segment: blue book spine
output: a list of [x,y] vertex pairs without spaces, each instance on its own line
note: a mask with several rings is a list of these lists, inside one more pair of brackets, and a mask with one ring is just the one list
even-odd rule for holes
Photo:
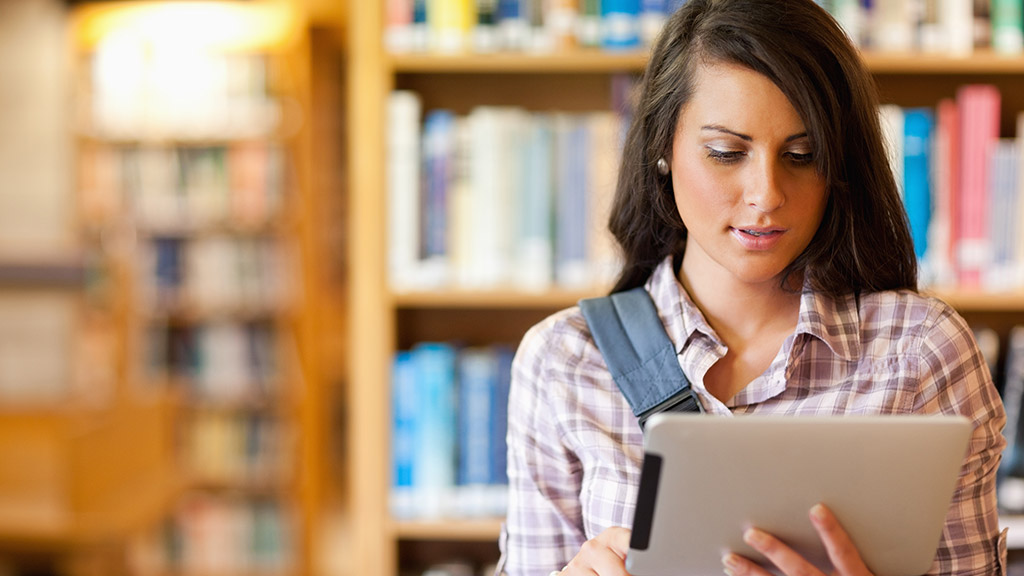
[[410,518],[415,516],[414,472],[417,437],[417,408],[418,404],[416,378],[416,367],[412,352],[400,351],[395,354],[392,365],[391,408],[392,413],[391,452],[392,469],[390,507],[392,515],[397,518]]
[[614,50],[634,49],[640,46],[640,0],[602,0],[601,4],[602,24],[603,31],[602,36],[602,46],[607,49]]
[[501,20],[516,19],[524,17],[521,12],[521,0],[498,0],[497,7],[497,19],[500,23]]
[[491,483],[491,448],[493,431],[490,424],[496,388],[496,364],[494,355],[490,349],[482,348],[462,349],[458,358],[459,432],[459,467],[458,484],[463,485],[485,485]]
[[416,366],[417,408],[417,431],[413,478],[419,515],[425,518],[438,518],[450,513],[456,480],[457,457],[456,452],[456,435],[457,429],[455,378],[456,351],[453,346],[445,343],[420,343],[413,348]]
[[421,259],[445,258],[449,254],[448,238],[449,190],[453,172],[455,129],[455,116],[450,110],[435,110],[428,113],[425,119],[423,138],[423,148],[424,162],[422,173],[424,179],[421,220]]
[[157,238],[153,240],[153,247],[155,254],[154,270],[156,293],[157,305],[171,305],[177,302],[183,283],[183,242],[181,238],[169,238]]
[[686,0],[667,0],[667,9],[669,15],[673,14],[683,6],[686,2]]
[[507,446],[506,442],[508,415],[508,398],[511,380],[511,369],[514,352],[510,347],[504,346],[495,347],[496,366],[495,390],[493,408],[493,415],[491,422],[493,429],[491,436],[492,440],[492,456],[491,460],[493,468],[491,474],[492,482],[496,484],[508,484],[507,467]]
[[539,289],[548,288],[553,274],[553,211],[553,191],[552,160],[554,151],[551,117],[539,115],[530,120],[528,131],[528,144],[524,155],[523,188],[518,196],[520,214],[517,247],[520,251],[519,266],[516,278],[529,288]]
[[930,163],[930,153],[933,116],[931,110],[920,108],[904,110],[904,199],[916,255],[920,261],[927,251],[928,230],[931,218]]
[[557,146],[556,157],[558,161],[556,199],[557,206],[556,227],[556,281],[564,287],[580,287],[588,284],[586,240],[588,219],[587,206],[588,179],[586,158],[588,147],[588,137],[586,125],[579,117],[566,116],[556,121],[557,129]]

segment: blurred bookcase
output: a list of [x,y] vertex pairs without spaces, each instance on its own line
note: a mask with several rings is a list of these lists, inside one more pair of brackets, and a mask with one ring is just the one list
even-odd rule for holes
[[347,532],[343,435],[331,433],[344,422],[346,367],[344,348],[345,299],[344,216],[342,130],[343,35],[338,31],[342,8],[285,0],[261,0],[252,2],[81,2],[72,7],[72,26],[76,181],[83,242],[104,266],[116,311],[124,394],[139,398],[170,398],[165,444],[175,493],[145,531],[132,533],[125,563],[133,574],[294,574],[347,573],[344,541],[332,548],[327,542]]

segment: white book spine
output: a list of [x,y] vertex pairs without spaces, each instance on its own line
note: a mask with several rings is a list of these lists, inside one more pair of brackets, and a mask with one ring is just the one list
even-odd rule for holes
[[412,91],[395,91],[390,96],[388,106],[388,160],[387,164],[388,216],[388,236],[389,274],[392,288],[398,291],[416,286],[417,262],[419,258],[420,221],[421,155],[420,151],[422,106],[419,96]]

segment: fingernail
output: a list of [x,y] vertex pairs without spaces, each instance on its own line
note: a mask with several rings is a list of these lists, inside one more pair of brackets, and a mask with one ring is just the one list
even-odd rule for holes
[[743,534],[744,541],[751,546],[758,547],[767,544],[767,535],[763,532],[755,528],[750,528]]
[[811,508],[810,513],[812,520],[820,524],[826,520],[826,511],[823,505],[819,503],[815,505]]
[[725,572],[731,575],[737,573],[735,572],[741,568],[741,563],[738,557],[733,553],[728,553],[722,557],[722,562],[725,567]]

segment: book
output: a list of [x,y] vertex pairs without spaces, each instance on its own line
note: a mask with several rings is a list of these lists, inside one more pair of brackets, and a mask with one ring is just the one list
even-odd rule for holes
[[579,12],[576,21],[576,34],[577,42],[580,46],[589,47],[599,47],[601,43],[601,26],[602,20],[601,13],[600,0],[580,0]]
[[955,249],[954,245],[956,202],[959,185],[959,112],[954,100],[946,98],[937,103],[933,142],[934,146],[931,178],[933,182],[933,209],[925,261],[921,269],[923,283],[927,285],[952,286],[955,282]]
[[904,110],[903,179],[904,201],[910,226],[915,253],[919,260],[924,260],[928,247],[928,236],[932,210],[931,203],[931,178],[930,163],[933,116],[931,110],[920,108]]
[[553,216],[554,186],[553,166],[551,160],[554,154],[554,137],[551,117],[543,114],[530,116],[525,125],[523,163],[524,167],[520,181],[520,189],[515,197],[517,201],[516,209],[519,215],[515,237],[515,262],[511,276],[514,283],[518,288],[530,291],[540,291],[548,288],[553,281],[554,220]]
[[413,12],[414,4],[413,0],[386,0],[385,10],[384,37],[384,46],[393,53],[407,52],[413,50]]
[[455,376],[456,364],[456,348],[451,344],[439,342],[421,342],[413,347],[416,374],[417,430],[413,467],[413,484],[418,518],[437,519],[450,515],[454,508],[457,462],[457,428]]
[[472,109],[466,120],[469,132],[468,149],[462,152],[468,163],[468,208],[464,215],[455,221],[470,224],[467,237],[453,244],[464,248],[467,253],[465,265],[459,279],[461,285],[472,289],[491,288],[504,284],[510,265],[512,234],[517,222],[512,193],[519,175],[518,157],[521,147],[515,128],[516,112],[507,108],[482,106]]
[[992,48],[998,53],[1012,55],[1024,52],[1024,5],[1020,0],[991,0],[991,22]]
[[602,47],[611,50],[627,50],[639,47],[641,42],[640,29],[640,0],[601,0],[602,28]]
[[503,345],[494,346],[496,377],[495,381],[496,385],[491,420],[492,431],[491,482],[498,486],[499,491],[496,496],[494,515],[504,515],[507,502],[507,445],[506,441],[508,422],[508,405],[511,380],[512,363],[515,351],[511,346]]
[[587,180],[589,184],[587,195],[590,208],[588,214],[589,220],[588,224],[587,259],[590,265],[590,275],[593,283],[600,286],[610,286],[621,267],[621,258],[617,244],[608,228],[616,186],[622,147],[621,143],[620,120],[613,111],[591,113],[587,116],[589,168]]
[[587,257],[587,236],[589,225],[589,203],[587,194],[589,187],[586,152],[587,146],[586,126],[580,118],[565,114],[554,116],[555,140],[555,209],[557,226],[555,240],[555,281],[562,288],[579,288],[589,286],[590,278]]
[[911,50],[914,46],[915,31],[916,21],[912,12],[913,6],[911,0],[876,0],[872,5],[871,45],[873,49],[885,52],[905,52]]
[[418,408],[416,384],[416,367],[413,353],[409,351],[397,351],[394,357],[391,368],[391,442],[390,446],[391,466],[391,486],[389,496],[389,507],[391,515],[398,519],[410,519],[416,516],[416,495],[414,491],[414,471],[417,440],[416,417]]
[[990,157],[990,173],[989,236],[992,250],[991,263],[984,271],[983,284],[987,291],[1008,291],[1020,286],[1019,262],[1016,257],[1016,246],[1020,222],[1017,218],[1020,212],[1019,204],[1021,192],[1018,187],[1020,154],[1017,139],[999,139],[992,147]]
[[387,167],[388,223],[388,252],[389,280],[392,287],[398,291],[417,284],[417,273],[421,251],[420,216],[422,208],[420,191],[421,183],[421,127],[422,107],[419,95],[410,91],[395,91],[390,94],[388,105],[388,159]]
[[430,0],[427,4],[427,21],[430,32],[430,45],[432,50],[443,53],[457,53],[465,50],[469,44],[472,28],[476,22],[473,13],[474,4],[472,0]]
[[498,385],[497,357],[491,348],[465,348],[459,351],[457,359],[458,429],[458,516],[484,516],[490,513],[488,505],[489,487],[495,483],[494,470],[491,460],[493,456],[492,447],[496,443],[495,430],[492,426],[497,399]]
[[989,223],[989,166],[988,157],[991,146],[999,139],[1000,91],[993,85],[971,84],[958,89],[956,98],[959,109],[961,145],[960,150],[960,181],[956,214],[957,224],[955,238],[958,275],[958,284],[964,288],[981,288],[983,271],[991,261],[991,244],[988,237]]
[[1008,338],[1004,382],[1002,389],[1002,398],[1006,414],[1006,423],[1003,430],[1006,442],[998,473],[997,500],[1001,511],[1011,513],[1024,513],[1024,423],[1022,423],[1021,414],[1024,407],[1024,326],[1018,325],[1011,328]]
[[475,11],[476,21],[472,33],[472,46],[475,51],[481,53],[495,52],[500,46],[498,31],[498,0],[475,0]]
[[454,173],[454,160],[456,141],[456,115],[448,110],[439,109],[428,112],[424,120],[422,149],[423,165],[423,183],[420,203],[420,250],[417,277],[419,287],[438,287],[449,283],[450,253],[449,236],[450,202],[449,195]]
[[668,16],[668,0],[641,0],[639,12],[639,29],[640,43],[645,46],[652,46],[654,42],[664,26]]
[[543,21],[545,33],[550,39],[552,48],[562,50],[574,47],[577,43],[577,20],[580,8],[578,0],[549,0],[544,4]]
[[497,8],[499,43],[503,49],[515,51],[524,49],[529,45],[530,31],[530,23],[524,5],[525,0],[498,0]]
[[865,24],[864,9],[860,0],[834,0],[831,4],[829,11],[840,25],[855,46],[862,46],[865,42]]

